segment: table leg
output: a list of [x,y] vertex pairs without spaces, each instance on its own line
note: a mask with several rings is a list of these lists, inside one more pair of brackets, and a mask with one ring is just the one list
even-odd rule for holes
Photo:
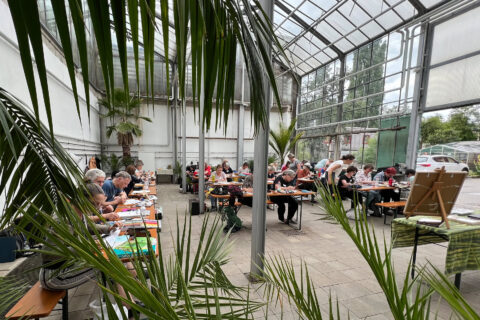
[[300,209],[298,219],[299,219],[298,224],[298,230],[301,230],[302,224],[302,220],[303,206],[303,202],[301,197],[300,199]]
[[461,273],[457,273],[456,275],[455,273],[455,279],[454,283],[456,288],[459,290],[460,290],[461,277]]
[[66,290],[66,292],[65,296],[62,300],[62,320],[68,320],[68,290]]
[[414,278],[415,274],[415,269],[416,259],[417,249],[419,234],[419,230],[416,226],[415,230],[414,247],[412,261],[412,266],[411,275],[412,279]]

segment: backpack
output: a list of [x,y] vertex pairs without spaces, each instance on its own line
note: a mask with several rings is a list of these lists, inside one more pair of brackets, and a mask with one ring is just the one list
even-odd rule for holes
[[242,226],[242,222],[240,218],[239,219],[237,215],[234,208],[230,206],[227,206],[223,208],[223,214],[225,215],[227,223],[223,230],[226,233],[231,230],[232,233],[236,232],[240,230]]

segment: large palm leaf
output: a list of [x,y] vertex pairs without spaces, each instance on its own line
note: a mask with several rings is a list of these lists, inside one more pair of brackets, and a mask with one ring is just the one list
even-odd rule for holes
[[296,119],[292,119],[290,124],[287,128],[281,121],[279,124],[278,131],[270,130],[270,138],[269,143],[282,162],[283,162],[286,157],[288,152],[293,149],[297,141],[303,136],[303,132],[295,135],[295,127]]
[[[53,14],[63,49],[78,111],[78,99],[74,64],[71,49],[73,40],[78,48],[82,68],[85,96],[89,98],[88,65],[96,63],[98,58],[105,87],[107,105],[111,106],[115,99],[114,85],[115,81],[113,48],[118,49],[121,67],[124,94],[139,91],[139,43],[143,45],[145,76],[148,97],[153,98],[156,31],[162,30],[166,61],[176,61],[179,79],[180,98],[185,98],[186,73],[187,65],[191,64],[194,101],[199,101],[202,91],[205,105],[204,120],[207,131],[211,123],[213,104],[215,98],[216,125],[224,124],[225,129],[234,99],[237,45],[242,51],[250,86],[252,114],[256,130],[267,121],[265,109],[266,95],[264,91],[266,82],[270,82],[277,104],[281,106],[270,56],[266,47],[273,43],[279,52],[284,53],[274,34],[271,24],[262,10],[258,0],[232,0],[228,1],[206,0],[174,0],[171,9],[168,0],[141,0],[101,1],[62,0],[53,2]],[[53,138],[53,128],[46,69],[37,0],[9,0],[9,6],[19,45],[22,63],[37,121],[39,121],[39,111],[32,55],[33,54],[44,98],[49,126]],[[136,88],[128,88],[127,41],[133,41]],[[96,48],[87,47],[85,17],[83,13],[89,11]],[[172,22],[175,26],[175,57],[169,57],[169,26]],[[88,51],[93,49],[99,54],[89,61]],[[165,77],[169,88],[169,70],[167,66]],[[68,23],[67,15],[72,17],[73,31]],[[160,16],[160,26],[156,24],[155,16]],[[156,2],[160,3],[160,12],[156,12]],[[169,16],[169,9],[173,10],[173,16]],[[187,44],[191,54],[187,57]],[[88,99],[86,108],[90,110]],[[139,33],[139,23],[142,29]]]
[[38,124],[34,115],[14,97],[0,87],[0,194],[6,197],[0,221],[0,228],[12,222],[19,214],[19,208],[24,208],[26,215],[35,215],[34,205],[46,212],[52,212],[58,201],[60,190],[72,203],[85,203],[82,194],[83,185],[77,183],[83,179],[78,166],[74,163],[69,155],[57,141],[50,139],[50,133],[46,127]]

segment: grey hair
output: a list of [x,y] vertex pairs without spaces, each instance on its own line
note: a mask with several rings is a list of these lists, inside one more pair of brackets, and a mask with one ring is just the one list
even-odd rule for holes
[[91,196],[95,196],[99,194],[104,194],[103,188],[98,185],[94,183],[88,183],[87,185],[86,183],[86,188]]
[[135,167],[139,166],[139,165],[143,166],[144,164],[142,160],[138,159],[135,161]]
[[297,175],[296,174],[293,170],[288,169],[288,170],[283,171],[282,175],[284,176],[287,175],[293,178]]
[[295,158],[295,155],[292,153],[290,153],[286,156],[289,158]]
[[273,166],[268,166],[267,171],[274,171],[274,170]]
[[98,177],[102,177],[105,178],[106,176],[105,172],[97,168],[96,168],[88,170],[85,174],[85,179],[87,182],[91,182],[93,183]]
[[115,175],[115,179],[116,178],[131,179],[131,175],[127,172],[125,171],[121,171],[119,172]]

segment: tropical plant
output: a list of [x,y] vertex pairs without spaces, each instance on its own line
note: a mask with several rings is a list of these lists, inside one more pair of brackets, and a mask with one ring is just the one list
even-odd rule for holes
[[113,133],[116,133],[118,143],[122,148],[124,157],[131,157],[130,149],[133,144],[133,140],[134,136],[139,137],[143,134],[137,121],[142,120],[152,122],[150,118],[139,115],[139,109],[141,105],[141,100],[135,96],[131,96],[122,89],[115,89],[113,93],[113,100],[101,99],[98,103],[108,109],[108,112],[101,117],[110,119],[114,124],[107,126],[106,137],[110,138]]
[[[176,0],[172,2],[165,0],[93,1],[68,0],[52,2],[53,16],[52,22],[56,25],[67,67],[79,117],[80,111],[75,72],[76,68],[73,58],[73,46],[78,50],[88,111],[90,111],[89,88],[89,66],[99,62],[106,95],[105,101],[110,111],[115,99],[115,82],[114,61],[120,60],[122,85],[126,97],[131,92],[140,92],[140,62],[144,60],[144,71],[147,88],[147,98],[154,99],[155,58],[158,39],[157,31],[161,33],[165,61],[175,61],[178,74],[179,95],[182,100],[186,97],[187,67],[192,71],[191,83],[194,103],[202,101],[204,108],[203,122],[207,131],[210,127],[213,108],[213,99],[215,99],[216,125],[223,124],[225,128],[233,105],[235,86],[237,45],[242,50],[251,93],[251,108],[255,132],[268,121],[265,107],[267,96],[264,91],[270,83],[277,105],[281,106],[269,49],[270,45],[288,60],[259,1],[255,0],[222,1]],[[53,139],[53,125],[41,25],[37,1],[21,1],[9,0],[8,4],[13,21],[24,71],[36,119],[40,122],[40,113],[34,71],[35,64],[43,95],[49,128]],[[136,84],[135,88],[129,88],[129,49],[132,45]],[[87,44],[86,37],[89,24],[94,29],[90,32],[97,40]],[[170,92],[170,67],[164,69],[168,92]],[[169,56],[171,42],[175,43],[176,57]],[[175,39],[170,39],[169,28],[173,25]],[[139,46],[143,46],[143,57],[140,57]],[[113,51],[118,51],[118,58],[113,55]],[[97,55],[88,54],[92,49]],[[69,15],[73,23],[69,24]]]
[[[0,230],[11,223],[19,214],[19,209],[23,208],[26,215],[36,216],[37,208],[47,212],[51,212],[57,206],[61,191],[72,203],[82,202],[83,184],[79,184],[82,180],[82,174],[80,169],[63,148],[59,142],[51,139],[49,130],[44,126],[38,123],[30,111],[8,92],[0,88],[0,194],[5,196],[3,203],[2,214],[0,218]],[[38,216],[38,222],[43,223],[42,219]]]
[[112,153],[109,156],[102,154],[101,158],[103,165],[104,170],[106,173],[108,169],[109,171],[107,172],[119,171],[122,157],[118,157],[117,155]]
[[290,124],[287,128],[281,121],[277,131],[270,130],[270,136],[269,145],[273,148],[279,159],[283,162],[289,152],[294,148],[297,141],[303,136],[303,132],[295,135],[295,129],[296,119],[292,119]]

